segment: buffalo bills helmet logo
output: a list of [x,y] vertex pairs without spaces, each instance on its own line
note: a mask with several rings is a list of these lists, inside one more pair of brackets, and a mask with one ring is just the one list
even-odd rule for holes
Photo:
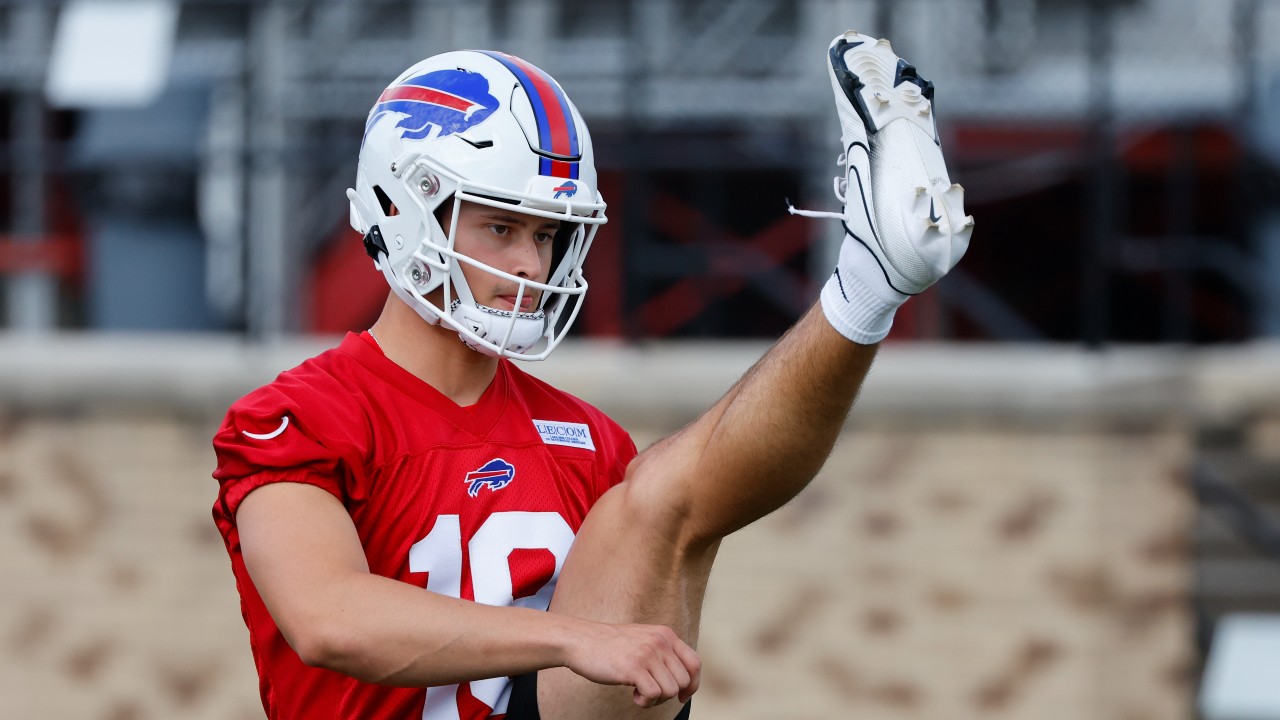
[[396,126],[403,138],[417,140],[429,137],[434,131],[438,138],[465,131],[487,119],[499,107],[499,100],[489,93],[488,80],[481,74],[458,69],[448,69],[430,72],[407,80],[384,91],[371,111],[366,124],[365,135],[388,113],[398,113],[404,115]]
[[571,180],[569,180],[554,188],[554,194],[553,199],[559,199],[563,196],[571,198],[575,195],[578,190],[578,186]]
[[476,470],[467,473],[464,481],[468,484],[468,496],[477,497],[481,489],[488,485],[491,491],[498,491],[511,483],[514,478],[515,472],[514,466],[501,458],[495,458]]

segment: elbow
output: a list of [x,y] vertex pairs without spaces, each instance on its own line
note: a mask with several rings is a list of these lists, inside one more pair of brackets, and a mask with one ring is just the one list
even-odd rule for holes
[[362,682],[395,685],[394,672],[386,667],[387,658],[379,658],[366,640],[355,633],[334,625],[328,625],[320,629],[312,629],[293,638],[290,643],[302,662],[309,667],[334,671]]
[[303,663],[310,667],[331,670],[354,676],[361,665],[362,653],[358,641],[354,636],[331,623],[319,623],[302,631],[287,634],[286,638]]

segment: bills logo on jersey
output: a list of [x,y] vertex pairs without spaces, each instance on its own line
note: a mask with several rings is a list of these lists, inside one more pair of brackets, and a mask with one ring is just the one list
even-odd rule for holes
[[553,199],[560,199],[562,196],[571,198],[578,192],[578,187],[573,181],[569,180],[560,185],[553,188],[555,195],[554,193]]
[[401,138],[419,140],[430,136],[443,137],[464,131],[484,121],[498,109],[499,100],[489,93],[488,80],[481,74],[457,69],[430,72],[407,80],[384,91],[371,111],[366,124],[365,136],[387,113],[398,113],[404,115],[395,127],[401,130]]
[[510,463],[500,458],[495,458],[482,466],[478,469],[467,473],[464,480],[468,485],[468,496],[477,497],[481,489],[487,486],[492,491],[500,490],[512,482],[515,474],[515,467]]

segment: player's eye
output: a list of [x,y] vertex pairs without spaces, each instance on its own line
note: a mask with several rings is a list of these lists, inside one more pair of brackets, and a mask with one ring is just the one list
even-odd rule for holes
[[540,244],[548,244],[554,241],[555,233],[542,232],[536,234],[535,237],[536,241]]
[[506,225],[493,223],[488,225],[488,229],[498,235],[503,236],[509,235],[511,231],[510,227]]

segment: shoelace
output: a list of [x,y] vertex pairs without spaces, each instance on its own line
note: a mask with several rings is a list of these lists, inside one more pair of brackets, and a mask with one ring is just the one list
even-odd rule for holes
[[[844,212],[821,211],[798,209],[787,199],[788,212],[793,215],[816,218],[844,220]],[[846,197],[848,186],[847,176],[842,175],[833,178],[833,193],[843,208],[846,203]],[[842,152],[837,157],[837,165],[842,167],[846,165],[847,159],[846,153]]]

